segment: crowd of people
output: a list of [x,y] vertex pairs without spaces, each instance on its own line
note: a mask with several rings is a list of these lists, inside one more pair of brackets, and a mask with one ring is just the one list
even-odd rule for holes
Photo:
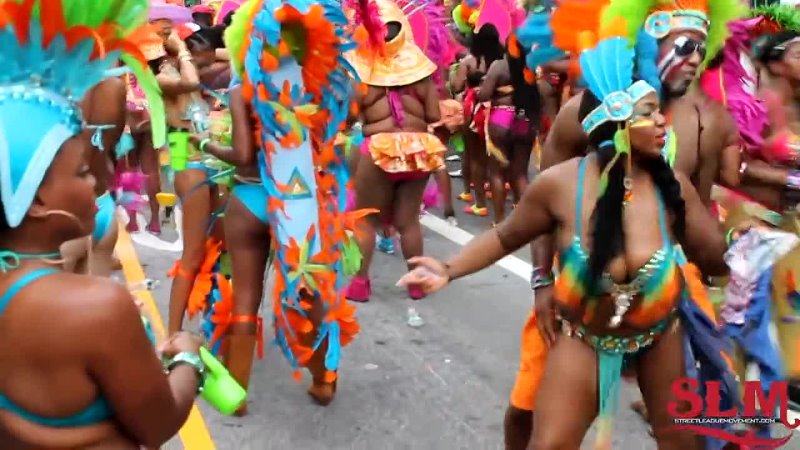
[[[736,434],[773,437],[769,425],[740,429],[710,421],[720,431],[707,438],[697,428],[675,427],[673,385],[686,377],[720,385],[718,409],[742,404],[741,384],[747,365],[756,365],[766,394],[776,381],[800,381],[800,248],[800,108],[800,11],[787,5],[753,6],[738,0],[563,0],[556,2],[397,0],[0,0],[0,256],[0,341],[15,343],[0,348],[0,449],[157,449],[178,432],[207,379],[206,350],[220,359],[234,380],[247,390],[255,356],[263,355],[266,318],[298,381],[309,371],[308,396],[322,407],[334,401],[343,350],[360,332],[355,309],[372,298],[370,271],[375,249],[393,254],[395,235],[409,270],[398,282],[418,301],[528,245],[534,264],[530,280],[534,303],[522,333],[519,369],[503,421],[506,450],[579,449],[591,425],[597,421],[596,449],[610,449],[622,382],[637,382],[643,398],[632,405],[648,423],[658,449],[736,449]],[[167,339],[157,342],[130,291],[110,277],[120,264],[114,255],[119,226],[132,233],[160,234],[163,218],[179,207],[182,254],[171,270]],[[486,230],[446,262],[424,253],[420,214],[437,204],[453,226],[460,214],[453,201],[464,201],[463,214],[487,217]],[[188,319],[200,315],[200,334],[186,331]],[[460,173],[447,173],[447,159],[461,160]],[[272,317],[261,318],[262,303],[270,304]],[[460,192],[451,186],[454,176],[463,180]],[[781,411],[758,411],[764,417],[778,417]],[[246,402],[235,413],[247,415]]]

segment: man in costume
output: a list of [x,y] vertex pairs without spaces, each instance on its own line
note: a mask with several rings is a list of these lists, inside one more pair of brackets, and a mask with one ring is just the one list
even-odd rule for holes
[[[663,155],[675,169],[690,176],[704,202],[709,203],[711,187],[716,182],[735,183],[738,178],[737,167],[721,166],[724,154],[739,154],[732,123],[726,111],[717,105],[708,106],[699,92],[689,89],[700,67],[720,49],[726,35],[727,22],[745,13],[744,6],[737,0],[647,1],[635,0],[600,0],[585,2],[561,2],[550,24],[555,29],[592,29],[597,27],[581,25],[587,21],[609,21],[616,17],[624,17],[628,25],[629,37],[635,43],[637,52],[636,65],[637,77],[662,90],[667,117],[672,119]],[[547,347],[555,338],[552,304],[552,265],[554,254],[551,238],[540,238],[534,245],[534,267],[531,278],[531,286],[535,293],[536,306],[523,330],[520,369],[511,396],[511,403],[506,415],[506,442],[509,449],[525,448],[530,437],[535,394],[547,355]],[[569,100],[558,113],[543,149],[542,170],[583,153],[587,146],[587,138],[578,119],[582,96],[578,95]],[[578,49],[577,38],[569,42],[564,39],[555,42],[556,47],[575,55]],[[710,304],[701,306],[712,317],[713,309]]]
[[[800,52],[800,13],[794,7],[776,5],[753,9],[748,19],[734,22],[731,26],[733,34],[726,43],[721,64],[703,74],[701,84],[709,96],[726,107],[737,122],[742,145],[741,184],[733,190],[717,189],[714,197],[720,204],[726,226],[732,226],[747,220],[755,220],[774,229],[781,229],[795,235],[800,234],[797,220],[800,183],[797,160],[798,150],[798,99],[794,88],[800,80],[800,74],[795,61]],[[772,243],[753,242],[751,246],[740,249],[740,254],[747,253],[748,257],[735,259],[743,267],[729,279],[721,315],[724,330],[739,344],[744,361],[758,364],[763,389],[767,392],[772,382],[787,378],[800,380],[798,349],[800,327],[797,285],[799,249],[790,250],[797,241],[776,233]],[[775,320],[782,357],[769,335],[771,319]]]
[[[429,176],[444,166],[445,145],[430,131],[430,126],[440,121],[439,90],[432,77],[439,69],[414,42],[411,25],[403,10],[391,0],[379,0],[374,2],[361,1],[348,7],[358,28],[356,33],[366,45],[347,55],[365,88],[359,97],[364,139],[356,175],[356,203],[359,208],[377,209],[381,214],[370,217],[368,227],[358,240],[364,260],[358,275],[351,281],[346,295],[349,300],[360,302],[369,301],[372,292],[368,273],[375,246],[375,231],[390,223],[400,236],[405,259],[422,254],[423,239],[419,216],[419,209]],[[409,298],[417,300],[424,296],[418,288],[412,287],[408,291]]]

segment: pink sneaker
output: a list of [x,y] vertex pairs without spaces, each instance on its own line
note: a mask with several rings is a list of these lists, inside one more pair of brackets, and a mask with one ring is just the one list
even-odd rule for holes
[[409,285],[407,289],[407,290],[409,297],[413,300],[420,300],[426,297],[426,295],[423,291],[420,286],[416,285]]
[[365,303],[369,301],[371,294],[371,286],[370,281],[367,277],[361,276],[354,276],[351,281],[345,292],[345,297],[349,300],[356,302]]

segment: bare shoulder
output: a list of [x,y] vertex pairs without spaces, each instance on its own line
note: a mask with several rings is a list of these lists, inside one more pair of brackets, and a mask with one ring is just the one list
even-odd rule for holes
[[536,178],[537,181],[541,180],[542,182],[552,186],[562,186],[570,183],[574,183],[578,175],[579,165],[583,157],[575,157],[550,167],[538,174]]
[[72,311],[81,311],[74,316],[84,324],[94,326],[112,326],[117,322],[124,319],[137,310],[134,299],[128,290],[123,286],[111,279],[107,278],[84,275],[68,274],[57,274],[58,297],[61,307]]
[[695,187],[690,178],[682,172],[678,171],[674,171],[675,177],[679,184],[680,185],[682,197],[686,200],[687,195],[694,194],[692,195],[697,196]]

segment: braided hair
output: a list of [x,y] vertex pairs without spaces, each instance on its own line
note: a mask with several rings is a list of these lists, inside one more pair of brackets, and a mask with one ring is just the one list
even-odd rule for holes
[[[508,38],[506,45],[506,58],[508,63],[511,82],[513,87],[512,100],[516,109],[524,111],[532,126],[538,129],[541,120],[542,106],[541,95],[535,80],[532,84],[525,81],[526,58],[528,51],[515,39]],[[510,45],[515,45],[516,49],[509,48]],[[517,57],[511,56],[515,54]]]
[[[623,205],[625,192],[624,184],[626,157],[620,157],[611,168],[608,177],[608,185],[603,195],[597,200],[592,217],[592,246],[589,261],[589,286],[596,289],[601,276],[612,259],[624,251]],[[683,239],[685,232],[685,205],[681,192],[681,187],[673,171],[663,157],[642,159],[639,164],[642,169],[649,173],[668,210],[673,216],[672,232],[679,241]],[[618,122],[606,122],[589,134],[590,145],[596,150],[600,167],[604,167],[612,160],[617,152],[612,140],[618,128]],[[579,119],[582,120],[601,103],[589,90],[584,90],[579,110]]]

